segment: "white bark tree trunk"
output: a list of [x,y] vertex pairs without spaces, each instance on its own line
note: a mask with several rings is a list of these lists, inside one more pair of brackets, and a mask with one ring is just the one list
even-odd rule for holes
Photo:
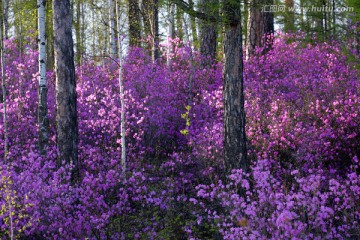
[[125,128],[125,110],[124,91],[122,75],[123,68],[122,55],[122,42],[120,18],[120,12],[118,0],[116,0],[116,10],[117,20],[118,42],[118,46],[119,68],[119,86],[120,90],[121,108],[121,161],[123,177],[124,181],[126,178],[126,149]]
[[46,69],[46,29],[45,25],[46,19],[45,10],[46,0],[37,0],[38,12],[38,23],[39,33],[38,37],[39,43],[39,91],[38,114],[39,134],[38,145],[39,143],[39,150],[41,154],[46,155],[46,148],[48,140],[48,128],[47,105],[47,92]]

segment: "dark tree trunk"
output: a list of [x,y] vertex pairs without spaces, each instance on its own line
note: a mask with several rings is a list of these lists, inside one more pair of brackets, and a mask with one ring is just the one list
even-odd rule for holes
[[53,0],[53,18],[54,40],[55,62],[56,84],[56,117],[57,139],[57,145],[59,153],[57,166],[61,166],[63,161],[74,166],[71,177],[72,182],[79,180],[79,168],[77,152],[78,136],[77,111],[76,81],[75,76],[74,55],[72,33],[72,23],[70,5],[70,0]]
[[128,0],[128,10],[129,30],[129,34],[130,46],[140,46],[140,41],[141,35],[140,29],[141,31],[140,24],[140,11],[139,7],[138,2],[137,0]]
[[273,4],[273,0],[252,0],[250,4],[247,29],[246,50],[247,58],[253,55],[256,47],[264,47],[263,53],[266,53],[271,46],[271,44],[267,45],[266,42],[269,36],[274,32],[274,14],[270,11],[263,11],[264,6],[268,6]]
[[144,25],[143,32],[144,30],[145,38],[147,38],[150,34],[151,36],[151,20],[153,12],[152,9],[152,0],[142,0],[141,3],[142,20]]
[[153,2],[153,10],[152,21],[152,25],[153,43],[154,41],[153,46],[152,53],[153,61],[154,61],[160,57],[159,46],[159,19],[158,14],[159,16],[158,10],[159,8],[158,3],[159,5],[158,0],[152,0]]
[[[215,61],[216,56],[217,34],[217,26],[215,22],[205,21],[207,20],[202,20],[200,24],[200,53],[204,58],[202,62],[202,67],[207,67],[212,65]],[[218,15],[217,5],[218,1],[216,0],[201,0],[200,7],[201,11],[205,13],[210,16]]]
[[225,0],[223,12],[225,19],[224,46],[224,52],[225,60],[223,74],[224,117],[224,150],[225,172],[227,174],[231,173],[231,169],[241,169],[248,171],[247,152],[246,144],[245,123],[244,94],[243,71],[242,37],[240,2],[229,0]]

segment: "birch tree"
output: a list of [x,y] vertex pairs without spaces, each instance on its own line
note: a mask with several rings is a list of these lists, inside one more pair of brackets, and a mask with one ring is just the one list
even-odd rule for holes
[[46,0],[37,0],[38,12],[38,28],[39,28],[38,32],[39,60],[39,90],[38,113],[39,135],[38,139],[39,149],[41,154],[46,155],[46,148],[48,140],[48,128],[47,105],[47,92],[46,69],[46,29],[45,25],[46,19],[45,10]]
[[125,106],[124,91],[122,75],[123,66],[122,59],[122,45],[120,17],[120,12],[118,0],[116,0],[116,12],[117,18],[118,46],[119,68],[119,81],[121,108],[121,126],[120,124],[121,132],[121,164],[122,168],[123,178],[126,179],[126,145],[125,132],[126,134],[125,127]]
[[58,161],[57,165],[61,167],[62,161],[73,165],[73,169],[71,175],[72,182],[78,181],[79,175],[79,171],[77,151],[78,137],[77,110],[76,84],[75,77],[74,55],[72,33],[72,23],[70,5],[70,0],[53,0],[53,20],[54,40],[55,62],[56,86],[56,118],[57,140],[57,145],[59,152]]
[[4,160],[5,164],[7,162],[8,146],[8,137],[7,116],[7,111],[6,90],[6,83],[5,66],[5,62],[4,53],[5,49],[4,42],[4,24],[3,5],[3,1],[0,1],[0,39],[1,37],[0,50],[1,69],[2,87],[2,91],[3,111],[3,122],[4,142]]
[[148,49],[150,49],[153,62],[157,59],[159,58],[159,29],[158,4],[158,0],[142,0],[141,2],[141,6],[142,18],[144,27],[143,29],[145,38],[149,36],[151,36],[152,43],[148,44],[147,50]]
[[152,60],[155,61],[160,57],[159,44],[159,18],[158,13],[159,11],[158,0],[152,0],[152,5],[151,24],[151,30],[153,38],[152,53]]

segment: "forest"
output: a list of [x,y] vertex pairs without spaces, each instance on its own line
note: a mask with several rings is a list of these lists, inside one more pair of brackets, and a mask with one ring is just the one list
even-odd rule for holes
[[272,239],[360,239],[360,0],[0,0],[0,117],[0,239],[95,239],[213,240]]

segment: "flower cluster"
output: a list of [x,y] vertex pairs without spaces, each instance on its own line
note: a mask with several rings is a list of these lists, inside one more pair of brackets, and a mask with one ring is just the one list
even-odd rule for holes
[[[70,184],[71,164],[56,168],[57,159],[55,121],[55,77],[53,71],[48,72],[49,143],[46,156],[39,155],[37,148],[37,51],[29,44],[20,55],[14,41],[7,41],[6,69],[8,136],[9,143],[8,164],[1,163],[0,201],[2,208],[0,215],[1,238],[18,237],[64,239],[170,239],[182,236],[192,239],[222,238],[227,239],[305,239],[340,239],[353,238],[359,235],[360,205],[359,145],[360,141],[360,82],[352,55],[337,43],[306,44],[292,36],[283,35],[275,39],[272,48],[266,55],[256,54],[245,63],[245,85],[248,143],[251,168],[248,174],[236,169],[227,179],[222,179],[223,161],[223,126],[222,63],[204,69],[200,66],[201,56],[179,40],[169,41],[173,46],[169,62],[166,55],[155,62],[141,49],[131,49],[124,60],[123,73],[126,109],[127,175],[122,177],[121,158],[119,71],[117,63],[104,61],[102,65],[87,59],[76,69],[77,79],[80,179],[77,184]],[[4,155],[4,140],[0,138],[0,156]],[[0,123],[0,136],[4,134],[2,117]]]

